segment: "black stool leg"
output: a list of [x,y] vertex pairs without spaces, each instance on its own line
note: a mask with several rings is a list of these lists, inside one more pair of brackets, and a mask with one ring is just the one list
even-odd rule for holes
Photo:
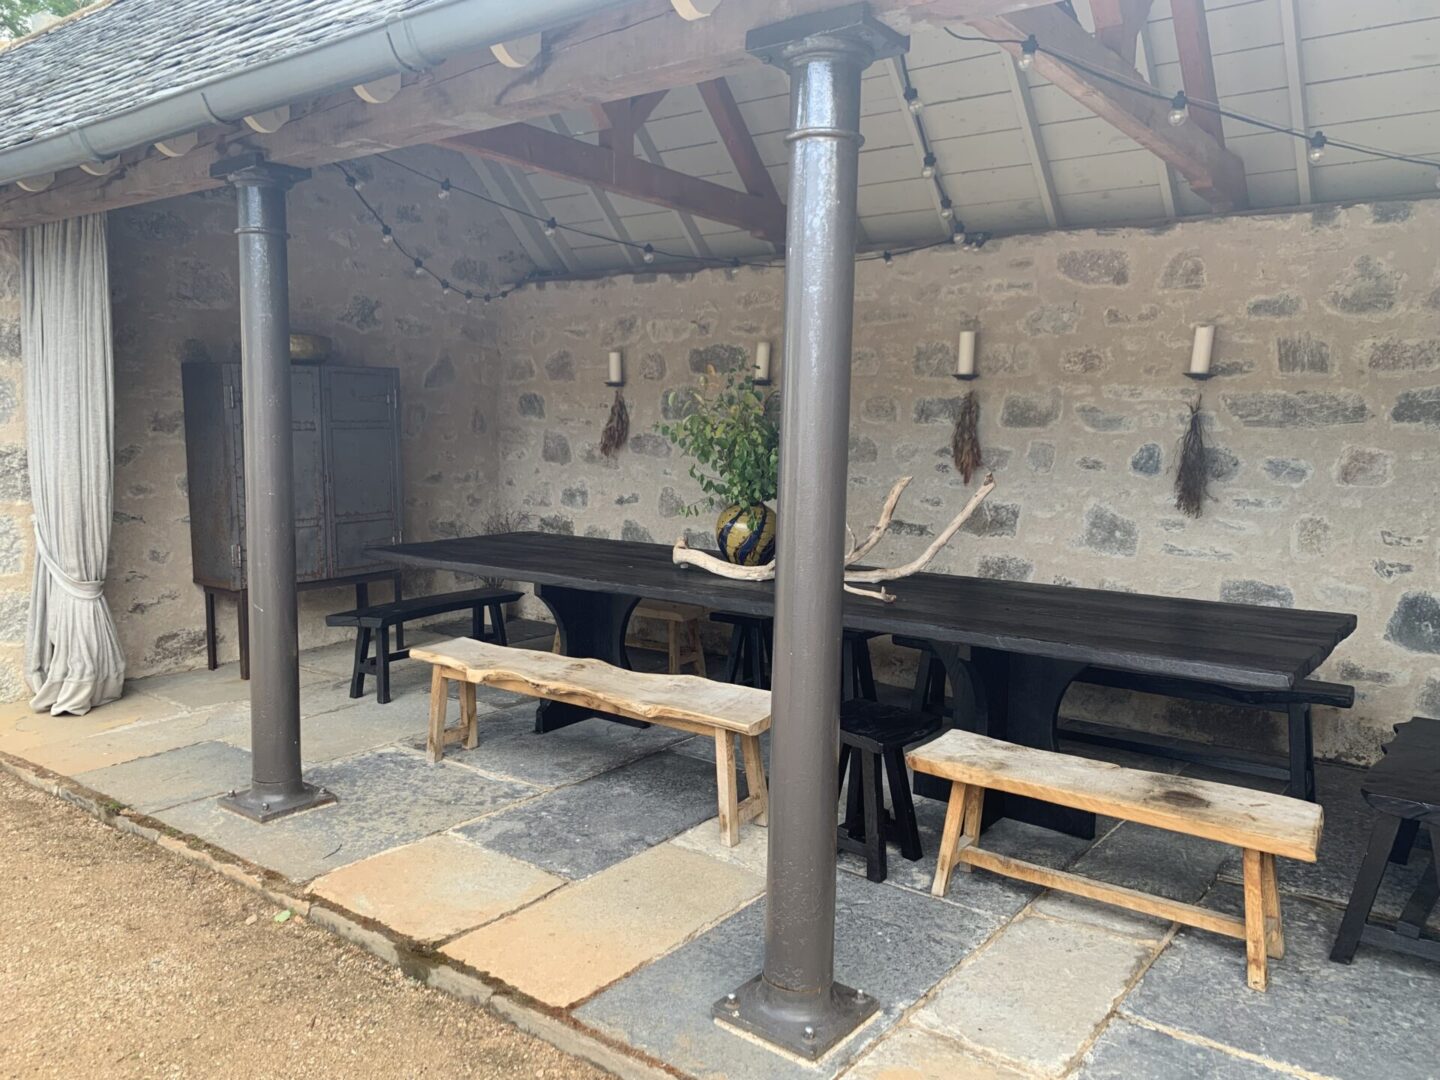
[[887,876],[887,854],[882,822],[883,804],[882,771],[878,766],[877,754],[861,751],[860,756],[862,770],[867,878],[874,882],[883,882]]
[[850,700],[859,696],[854,643],[847,635],[842,641],[841,701]]
[[1402,823],[1400,819],[1390,815],[1381,815],[1373,829],[1370,842],[1360,868],[1330,956],[1331,960],[1347,964],[1352,961],[1383,876],[1386,865]]
[[850,773],[847,791],[847,805],[844,825],[847,833],[852,839],[859,840],[865,838],[865,813],[864,809],[865,783],[862,766],[863,751],[852,749],[850,756]]
[[878,701],[877,689],[873,673],[872,661],[868,641],[862,640],[855,643],[853,655],[855,664],[856,696],[869,701]]
[[390,629],[388,625],[381,625],[377,632],[376,677],[377,702],[381,704],[387,704],[391,701],[389,672],[390,656]]
[[928,652],[922,652],[918,660],[915,679],[910,698],[910,711],[917,713],[924,713],[929,693],[930,672],[931,660]]
[[349,697],[353,699],[362,697],[364,692],[363,685],[371,638],[371,630],[366,627],[359,627],[357,634]]
[[1389,855],[1389,862],[1399,865],[1404,865],[1408,863],[1411,851],[1418,834],[1419,824],[1418,820],[1403,819]]
[[739,679],[745,637],[744,628],[739,624],[735,624],[732,629],[727,659],[725,681],[732,684],[738,683]]
[[883,755],[891,794],[895,832],[899,843],[902,856],[909,861],[917,861],[923,856],[908,775],[903,756],[903,747],[892,747],[885,750]]
[[502,604],[497,602],[488,605],[495,642],[502,646],[508,646],[508,634]]

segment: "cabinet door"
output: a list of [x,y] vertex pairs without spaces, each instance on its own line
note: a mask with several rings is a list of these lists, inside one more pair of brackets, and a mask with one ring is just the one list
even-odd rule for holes
[[[328,576],[326,561],[328,542],[324,509],[324,453],[322,423],[322,391],[318,368],[294,366],[291,372],[293,461],[292,472],[295,525],[297,580],[302,582],[322,579]],[[239,365],[226,365],[234,368],[227,398],[235,413],[236,470],[243,477],[244,467],[243,426],[239,421],[241,402]],[[244,563],[246,505],[243,479],[238,488],[241,559]]]
[[385,568],[365,553],[367,548],[400,541],[399,447],[398,442],[398,374],[394,369],[332,367],[323,369],[326,391],[326,465],[331,539],[332,577]]

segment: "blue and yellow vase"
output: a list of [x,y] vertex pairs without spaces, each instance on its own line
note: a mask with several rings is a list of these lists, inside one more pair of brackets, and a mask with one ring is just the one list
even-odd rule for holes
[[738,565],[754,566],[770,562],[775,558],[776,512],[764,503],[749,507],[731,505],[721,512],[717,520],[716,535],[720,550],[727,560]]

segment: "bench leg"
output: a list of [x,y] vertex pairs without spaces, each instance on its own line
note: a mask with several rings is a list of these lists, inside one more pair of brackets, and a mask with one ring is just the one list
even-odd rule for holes
[[1285,948],[1275,856],[1269,853],[1262,853],[1260,858],[1261,864],[1261,874],[1262,896],[1264,907],[1266,952],[1269,957],[1276,959],[1283,958]]
[[967,799],[967,785],[957,781],[951,785],[947,811],[938,853],[936,874],[932,887],[932,894],[942,898],[947,892],[955,865],[960,843]]
[[731,731],[717,730],[715,735],[716,767],[719,823],[722,843],[728,847],[737,846],[739,838],[738,795],[736,777],[736,763]]
[[476,685],[468,681],[460,683],[461,725],[464,749],[475,749],[478,744],[478,731]]
[[1381,815],[1374,826],[1366,853],[1357,874],[1350,898],[1330,956],[1330,960],[1347,964],[1352,961],[1384,874],[1389,856],[1402,823],[1400,819],[1391,815]]
[[1263,992],[1267,986],[1266,909],[1262,865],[1262,853],[1253,849],[1243,849],[1243,862],[1244,922],[1245,926],[1247,962],[1247,982],[1251,989]]
[[672,675],[677,675],[681,673],[680,627],[675,621],[666,621],[666,633],[668,673]]
[[759,736],[739,736],[747,784],[747,815],[760,825],[768,825],[768,791]]
[[693,662],[698,675],[703,678],[708,678],[708,674],[699,620],[692,620],[686,624],[687,635],[690,640],[694,658]]
[[367,627],[359,627],[357,631],[354,659],[349,697],[353,699],[362,697],[364,692],[363,687],[366,663],[368,659],[371,640],[371,630]]
[[391,701],[389,669],[391,651],[390,646],[390,630],[388,626],[383,625],[378,628],[377,635],[376,670],[376,690],[378,703],[387,704]]
[[448,682],[442,668],[438,665],[433,668],[431,685],[429,729],[427,739],[427,757],[431,764],[439,763],[443,755],[445,735],[445,724],[448,701]]

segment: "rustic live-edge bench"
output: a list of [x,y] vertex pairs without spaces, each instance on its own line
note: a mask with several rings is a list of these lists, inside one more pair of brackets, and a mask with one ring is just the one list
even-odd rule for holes
[[[943,897],[957,862],[966,871],[972,866],[1246,941],[1248,984],[1256,990],[1266,989],[1267,955],[1280,958],[1284,948],[1275,856],[1315,862],[1324,813],[1318,805],[1279,795],[1205,781],[1148,772],[1019,745],[960,730],[952,730],[906,755],[912,769],[952,781],[933,892]],[[1237,846],[1243,850],[1244,918],[1106,883],[978,848],[985,790],[1015,794]]]
[[[428,754],[431,763],[440,762],[446,744],[462,740],[467,749],[478,746],[475,687],[483,684],[526,695],[590,708],[715,739],[719,821],[722,842],[729,847],[738,844],[740,824],[752,820],[765,824],[768,800],[759,736],[770,727],[770,693],[755,688],[718,682],[694,676],[644,673],[620,668],[595,659],[565,657],[542,651],[507,648],[463,637],[410,650],[411,657],[433,663]],[[450,681],[460,684],[460,727],[446,728]],[[748,789],[746,800],[738,801],[734,741],[738,736]]]
[[[349,696],[354,699],[363,696],[365,675],[375,676],[377,700],[382,705],[391,701],[389,663],[412,656],[411,651],[402,646],[394,650],[390,649],[390,630],[411,621],[468,609],[471,613],[472,633],[477,638],[484,637],[485,611],[489,611],[493,638],[502,645],[507,643],[503,605],[521,600],[524,594],[490,586],[463,591],[397,600],[387,603],[364,606],[326,616],[326,625],[336,627],[355,627],[357,633]],[[375,640],[375,656],[370,656],[372,634]]]

